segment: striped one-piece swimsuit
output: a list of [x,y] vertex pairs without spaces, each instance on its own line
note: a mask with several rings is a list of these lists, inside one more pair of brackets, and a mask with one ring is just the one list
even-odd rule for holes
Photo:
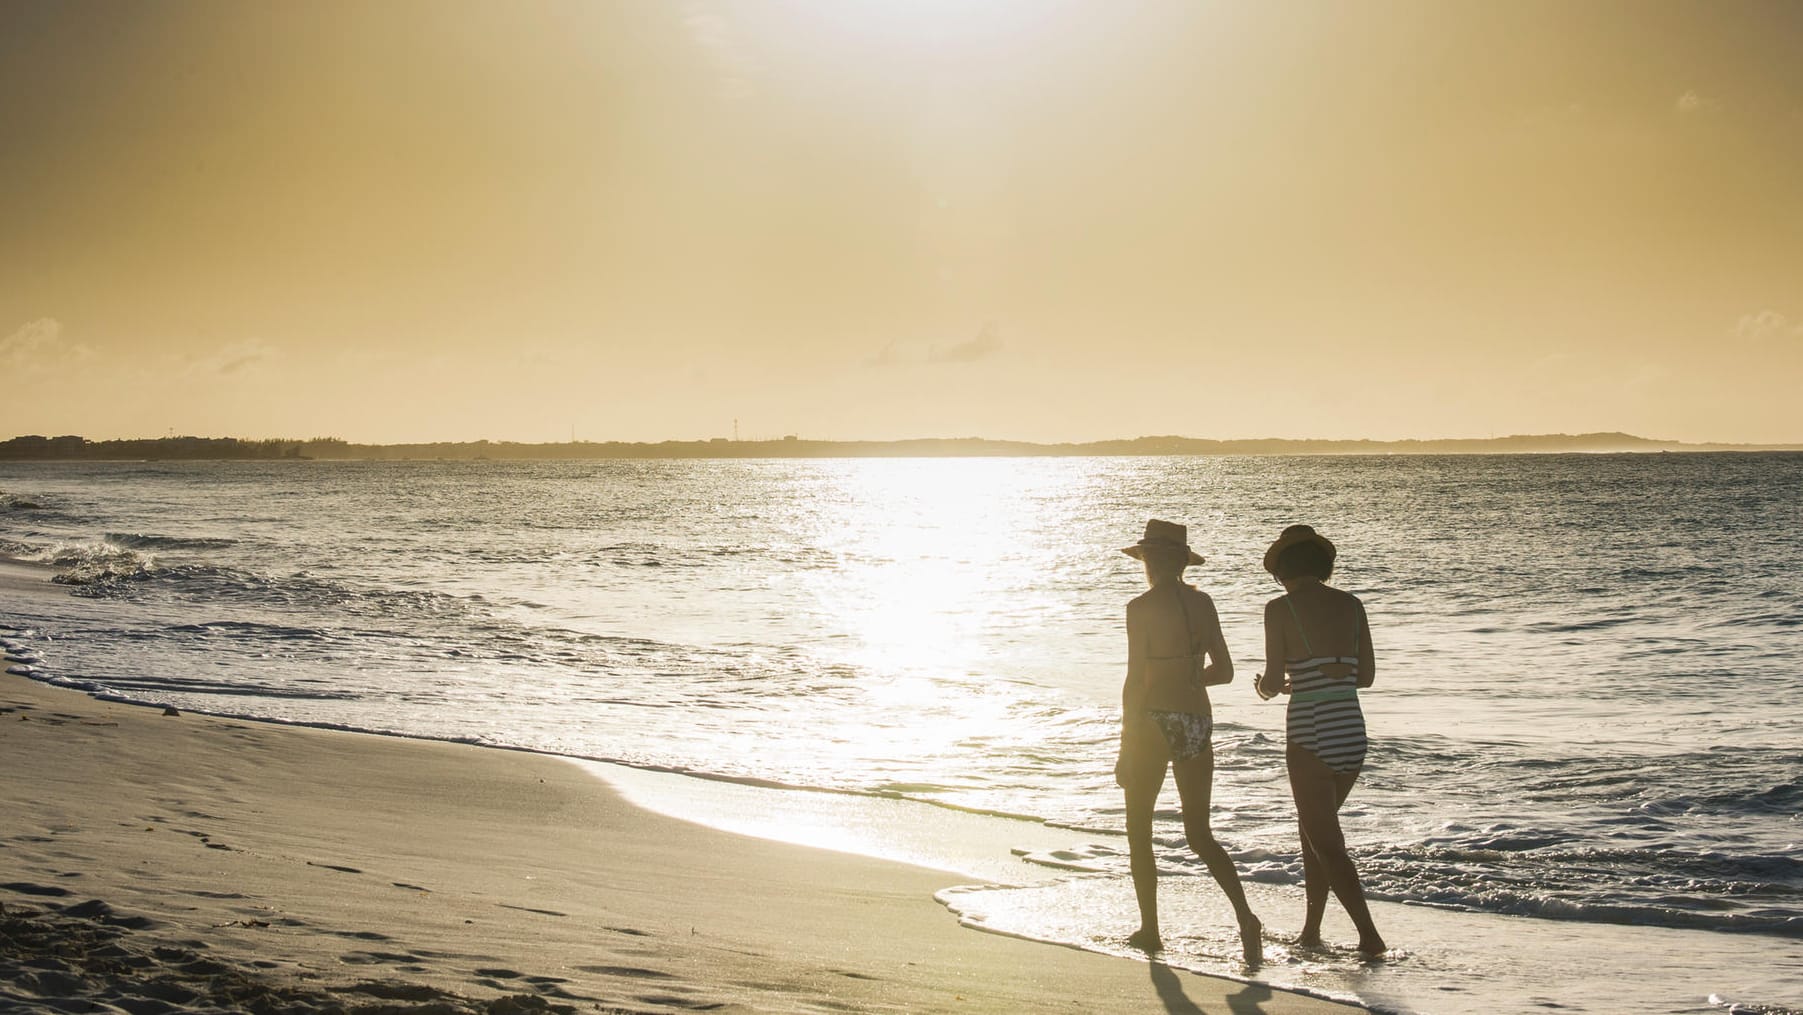
[[[1285,596],[1310,658],[1285,661],[1285,669],[1290,678],[1292,691],[1287,710],[1287,742],[1309,750],[1331,769],[1344,773],[1356,772],[1362,766],[1367,746],[1365,723],[1357,697],[1358,657],[1357,632],[1352,656],[1315,656],[1292,603]],[[1329,676],[1322,669],[1334,664],[1346,667],[1346,672]]]

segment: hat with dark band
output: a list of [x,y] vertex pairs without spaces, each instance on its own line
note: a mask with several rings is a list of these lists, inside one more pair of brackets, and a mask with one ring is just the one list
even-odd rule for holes
[[1334,544],[1325,537],[1318,534],[1311,526],[1304,524],[1296,524],[1284,529],[1277,540],[1270,545],[1263,557],[1263,566],[1266,571],[1276,576],[1276,564],[1279,557],[1284,551],[1301,544],[1311,542],[1320,546],[1326,555],[1330,572],[1337,553]]
[[1144,560],[1147,551],[1156,551],[1162,549],[1181,552],[1187,555],[1186,567],[1205,563],[1205,558],[1191,550],[1187,543],[1187,528],[1183,525],[1155,519],[1146,522],[1145,534],[1137,544],[1122,548],[1121,552],[1136,559]]

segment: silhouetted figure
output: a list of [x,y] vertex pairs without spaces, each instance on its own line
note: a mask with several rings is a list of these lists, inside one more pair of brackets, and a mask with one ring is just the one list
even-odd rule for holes
[[1175,776],[1188,845],[1204,862],[1236,910],[1245,961],[1256,964],[1262,956],[1261,923],[1250,909],[1231,858],[1212,836],[1209,821],[1213,768],[1211,707],[1205,686],[1230,683],[1234,671],[1211,598],[1182,580],[1185,569],[1204,560],[1189,549],[1185,526],[1153,519],[1147,523],[1144,538],[1121,551],[1142,561],[1150,588],[1127,605],[1128,667],[1122,693],[1123,715],[1121,751],[1114,775],[1124,791],[1132,876],[1142,922],[1128,942],[1150,953],[1162,947],[1157,906],[1157,869],[1152,843],[1153,812],[1168,766]]
[[1264,614],[1267,671],[1257,677],[1256,688],[1262,699],[1288,693],[1286,758],[1290,783],[1297,811],[1305,878],[1306,914],[1297,944],[1320,946],[1320,927],[1330,889],[1336,895],[1359,931],[1358,951],[1373,958],[1387,950],[1372,920],[1353,861],[1347,851],[1337,814],[1359,776],[1366,750],[1365,726],[1357,689],[1371,687],[1376,671],[1365,609],[1357,596],[1326,585],[1336,559],[1335,545],[1306,525],[1292,525],[1266,550],[1263,566],[1281,582],[1287,593],[1267,603]]

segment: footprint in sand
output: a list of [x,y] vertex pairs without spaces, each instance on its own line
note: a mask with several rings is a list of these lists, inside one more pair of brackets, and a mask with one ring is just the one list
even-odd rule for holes
[[64,916],[95,920],[103,924],[134,930],[146,929],[156,926],[155,921],[143,916],[119,916],[110,905],[100,900],[91,900],[87,902],[65,907],[60,911]]
[[46,897],[65,897],[72,894],[69,890],[54,886],[47,886],[21,882],[0,883],[0,890],[6,890],[27,895]]
[[595,974],[650,979],[667,979],[674,978],[674,974],[652,969],[640,967],[601,965],[574,966],[578,971]]
[[520,906],[508,904],[496,904],[500,907],[525,912],[556,917],[567,917],[567,913],[557,911]]

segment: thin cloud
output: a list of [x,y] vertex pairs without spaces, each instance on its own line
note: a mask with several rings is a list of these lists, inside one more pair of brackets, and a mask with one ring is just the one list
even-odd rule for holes
[[1792,341],[1803,342],[1803,322],[1793,322],[1779,312],[1769,309],[1744,315],[1739,319],[1735,331],[1736,336],[1744,342],[1757,343]]
[[974,338],[942,348],[936,346],[929,349],[928,360],[935,363],[970,363],[989,358],[999,353],[1003,347],[995,322],[987,322]]
[[44,369],[81,362],[93,358],[94,352],[84,344],[66,342],[61,323],[55,319],[46,317],[29,321],[0,341],[0,362],[14,370]]
[[1695,89],[1687,91],[1678,97],[1674,105],[1675,112],[1681,115],[1697,115],[1712,112],[1718,108],[1718,103],[1702,96]]
[[758,63],[742,40],[734,25],[724,16],[690,5],[684,9],[683,20],[696,44],[708,53],[719,74],[721,97],[733,102],[748,97],[752,91],[751,81],[760,71]]
[[995,322],[987,322],[975,336],[967,340],[946,345],[913,342],[891,341],[863,362],[866,367],[884,368],[926,364],[947,365],[969,364],[988,359],[1000,353],[1004,347]]
[[880,351],[866,360],[865,365],[871,367],[884,367],[897,365],[905,361],[897,342],[891,341],[884,346]]
[[189,374],[228,376],[240,374],[262,366],[280,355],[276,347],[257,339],[251,339],[229,343],[208,355],[189,362],[187,370]]

